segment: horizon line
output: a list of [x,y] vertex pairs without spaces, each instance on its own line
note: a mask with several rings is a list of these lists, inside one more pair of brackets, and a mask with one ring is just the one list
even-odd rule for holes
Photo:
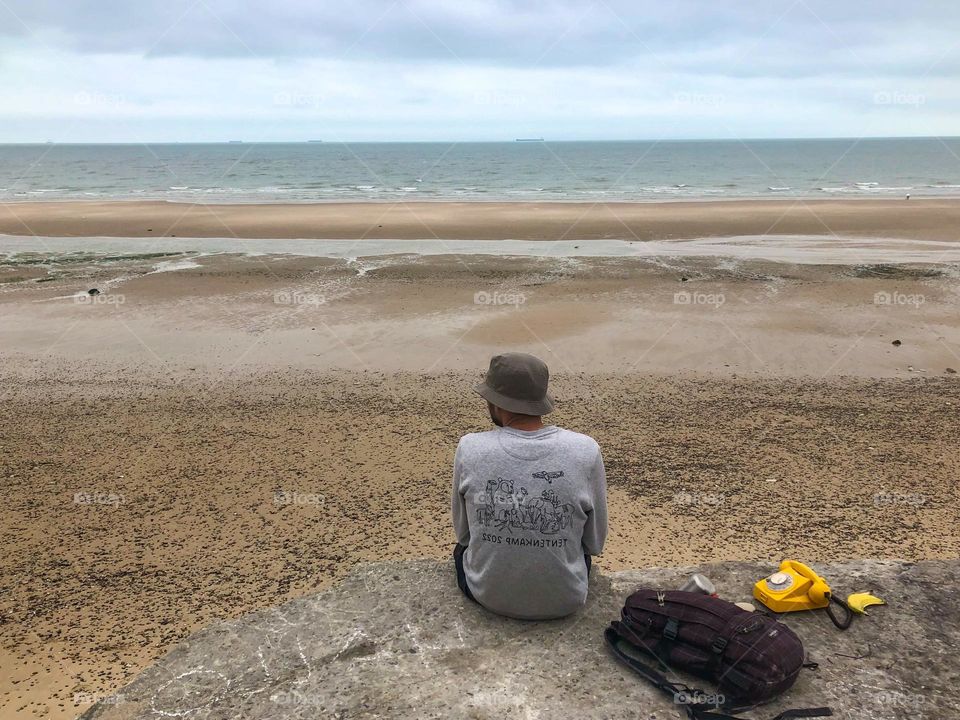
[[850,135],[844,136],[751,137],[732,138],[728,137],[676,138],[556,139],[540,139],[532,140],[524,138],[500,139],[438,140],[331,140],[315,139],[293,140],[246,140],[242,139],[212,140],[111,141],[0,141],[0,146],[30,146],[61,145],[118,146],[167,145],[226,145],[309,144],[315,145],[392,144],[511,144],[519,142],[523,144],[552,143],[609,143],[638,142],[653,143],[676,142],[730,142],[775,141],[863,140],[960,139],[960,135],[870,135],[864,136]]

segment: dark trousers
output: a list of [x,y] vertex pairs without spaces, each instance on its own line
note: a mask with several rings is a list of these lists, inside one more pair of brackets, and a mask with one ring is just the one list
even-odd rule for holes
[[[453,557],[455,564],[458,587],[468,599],[474,602],[478,602],[473,595],[466,581],[465,573],[463,565],[463,556],[467,547],[458,543],[454,546]],[[592,567],[592,557],[588,554],[584,554],[584,560],[586,565],[588,577]]]
[[463,556],[467,547],[458,543],[454,547],[453,555],[456,571],[458,586],[463,593],[470,601],[477,602],[466,582],[465,573],[463,565]]

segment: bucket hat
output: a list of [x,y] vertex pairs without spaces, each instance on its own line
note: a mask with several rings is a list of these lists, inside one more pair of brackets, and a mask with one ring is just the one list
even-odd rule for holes
[[549,373],[547,366],[543,361],[532,355],[524,353],[503,353],[492,358],[484,381],[474,387],[474,391],[494,405],[513,413],[538,416],[551,412],[554,408],[552,399],[547,392]]

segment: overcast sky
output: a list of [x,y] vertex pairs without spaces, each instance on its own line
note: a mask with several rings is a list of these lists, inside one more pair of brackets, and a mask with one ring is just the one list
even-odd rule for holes
[[443,0],[273,0],[264,3],[221,0],[0,0],[0,142],[128,142],[258,140],[511,140],[522,135],[561,139],[620,139],[925,135],[960,135],[960,4],[955,0],[703,1]]

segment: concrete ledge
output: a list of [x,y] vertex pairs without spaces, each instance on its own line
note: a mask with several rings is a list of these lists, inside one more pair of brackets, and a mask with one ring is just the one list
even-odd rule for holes
[[[115,696],[96,704],[82,718],[105,720],[169,717],[214,719],[361,718],[679,718],[685,716],[671,701],[614,661],[602,642],[602,629],[617,616],[624,597],[638,586],[676,588],[694,569],[706,573],[716,584],[722,598],[748,601],[753,582],[771,571],[772,566],[749,563],[708,564],[697,568],[648,569],[594,577],[588,606],[575,616],[559,621],[531,623],[499,618],[464,600],[456,587],[451,564],[424,562],[363,566],[333,589],[203,630],[180,645]],[[789,614],[782,618],[804,641],[810,658],[820,663],[819,670],[805,672],[790,694],[748,716],[766,719],[789,707],[831,706],[837,718],[960,718],[960,561],[909,563],[865,560],[817,567],[839,595],[871,589],[890,605],[872,608],[846,632],[837,631],[822,611]]]

